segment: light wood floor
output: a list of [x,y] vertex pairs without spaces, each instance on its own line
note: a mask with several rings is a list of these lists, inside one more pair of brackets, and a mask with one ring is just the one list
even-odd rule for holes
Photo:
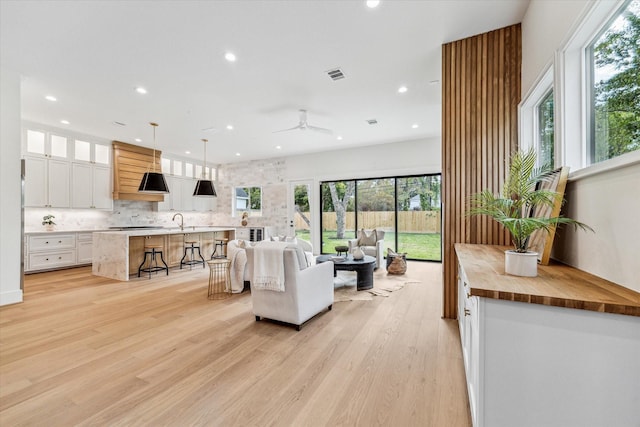
[[[207,300],[207,271],[199,268],[192,271],[171,270],[170,275],[122,282],[92,276],[88,267],[25,276],[25,303],[0,308],[0,426],[128,426],[133,425],[156,426],[470,426],[470,417],[456,321],[441,319],[441,264],[409,263],[407,280],[419,280],[386,297],[376,297],[371,301],[336,302],[333,309],[312,319],[298,332],[293,328],[265,321],[256,322],[251,312],[251,298],[248,292],[220,301]],[[383,268],[375,274],[376,284],[387,278]]]

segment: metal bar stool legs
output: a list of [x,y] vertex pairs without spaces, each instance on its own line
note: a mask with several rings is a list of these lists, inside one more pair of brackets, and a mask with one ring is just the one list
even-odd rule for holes
[[[140,277],[142,272],[149,272],[149,278],[151,278],[151,273],[153,272],[157,273],[159,271],[166,270],[166,274],[169,275],[169,270],[167,265],[163,257],[163,247],[159,245],[152,246],[145,246],[145,250],[144,257],[143,261],[139,267],[138,272],[138,277]],[[164,266],[158,266],[157,255],[159,255],[161,261]],[[148,267],[144,267],[147,262],[147,255],[149,255],[149,262]]]
[[[185,241],[184,252],[183,256],[180,262],[180,268],[181,270],[183,265],[189,265],[191,270],[193,264],[202,264],[203,268],[205,268],[205,261],[201,254],[200,247],[197,241]],[[197,250],[200,260],[195,259],[195,250]],[[187,258],[188,251],[190,251],[190,259],[185,261],[186,256]]]
[[[215,239],[215,243],[214,250],[211,256],[210,260],[217,259],[221,259],[226,258],[226,246],[228,241],[227,237],[222,239]],[[216,255],[218,252],[218,248],[220,248],[220,254]]]

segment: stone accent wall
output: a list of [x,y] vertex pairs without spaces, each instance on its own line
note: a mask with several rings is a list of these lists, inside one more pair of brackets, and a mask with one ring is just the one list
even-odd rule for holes
[[260,186],[262,190],[262,216],[250,216],[248,220],[248,226],[268,226],[273,227],[273,234],[285,234],[287,230],[287,197],[286,162],[285,158],[277,158],[229,164],[219,166],[216,187],[218,198],[217,204],[218,210],[213,216],[212,223],[216,224],[234,226],[240,226],[240,218],[232,216],[233,212],[232,205],[234,188],[239,186],[243,187]]

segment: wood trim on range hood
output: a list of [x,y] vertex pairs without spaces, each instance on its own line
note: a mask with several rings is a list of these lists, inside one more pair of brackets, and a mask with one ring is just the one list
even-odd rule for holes
[[[148,148],[117,141],[112,141],[113,157],[113,200],[120,200],[161,201],[164,201],[164,194],[151,194],[137,192],[144,173],[151,170],[154,158],[153,149]],[[156,149],[155,152],[155,170],[161,172],[161,151]]]

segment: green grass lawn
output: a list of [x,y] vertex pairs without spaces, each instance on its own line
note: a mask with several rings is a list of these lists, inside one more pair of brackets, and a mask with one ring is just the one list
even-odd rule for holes
[[[397,252],[406,252],[409,259],[441,261],[441,235],[438,233],[399,233],[398,238],[399,247]],[[347,246],[347,240],[355,238],[354,232],[345,233],[344,239],[337,239],[334,231],[325,231],[323,234],[323,244],[322,253],[335,253],[335,246]],[[394,249],[395,233],[387,232],[385,235],[385,256],[387,248]],[[296,235],[305,240],[310,240],[309,231],[299,230]]]

